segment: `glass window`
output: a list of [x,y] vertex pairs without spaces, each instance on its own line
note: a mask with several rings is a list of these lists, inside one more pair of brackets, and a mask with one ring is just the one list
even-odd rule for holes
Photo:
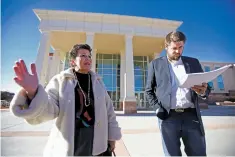
[[103,79],[104,83],[107,87],[112,87],[112,75],[103,75]]
[[214,90],[213,82],[208,82],[209,85],[212,90]]
[[116,75],[112,75],[113,81],[112,87],[116,87],[117,85],[117,76]]
[[145,88],[139,87],[135,87],[135,91],[143,91],[144,89]]
[[[111,74],[112,74],[112,69],[103,69],[103,73],[104,75]],[[102,70],[101,68],[100,70]]]
[[137,69],[142,70],[144,65],[143,66],[143,62],[141,62],[135,61],[134,64],[134,69]]
[[143,61],[143,56],[134,56],[134,61]]
[[223,82],[222,74],[221,76],[220,74],[217,78],[218,83],[219,82]]
[[116,100],[119,100],[120,96],[120,89],[117,89],[117,95]]
[[120,60],[115,59],[114,61],[113,59],[113,63],[114,67],[118,67],[119,63],[120,65]]
[[110,99],[114,100],[117,100],[116,95],[116,91],[113,91],[112,94],[112,98]]
[[148,75],[148,71],[144,71],[145,73],[146,78]]
[[120,76],[117,76],[117,87],[120,87]]
[[[205,72],[209,72],[210,71],[210,67],[208,66],[204,66]],[[211,81],[209,82],[208,83],[212,90],[214,90],[213,82]]]
[[112,54],[103,54],[103,57],[101,58],[106,59],[112,59]]
[[112,73],[113,75],[117,75],[117,69],[112,69]]
[[117,75],[120,75],[120,69],[117,69]]
[[[222,75],[219,75],[217,78],[217,83],[220,90],[224,90],[224,84]],[[219,69],[221,67],[215,67],[215,69]]]
[[144,61],[147,62],[147,56],[144,56]]
[[217,83],[220,90],[224,90],[224,86],[222,74],[221,76],[220,74],[217,78]]
[[100,74],[102,74],[102,69],[97,69],[97,73]]
[[144,75],[144,71],[142,70],[136,70],[135,68],[134,73],[136,75]]
[[106,59],[104,60],[103,61],[103,68],[112,68],[112,60]]
[[144,86],[143,81],[143,76],[139,76],[135,75],[135,87],[143,87]]
[[134,56],[134,67],[135,83],[135,91],[144,91],[145,87],[146,80],[147,74],[148,69],[147,56]]
[[119,60],[120,60],[120,55],[118,54],[113,54],[113,59],[116,60],[114,59]]
[[[120,55],[118,54],[96,54],[100,57],[98,58],[96,58],[97,68],[98,73],[102,78],[105,85],[106,89],[108,92],[115,105],[119,104],[120,95]],[[118,106],[114,106],[115,108]],[[119,94],[117,94],[118,92]]]
[[224,90],[224,86],[223,82],[218,82],[218,86],[220,90]]
[[205,72],[209,72],[210,71],[210,67],[208,66],[203,67],[205,68]]
[[97,66],[97,68],[102,68],[102,60],[96,60]]
[[147,62],[144,66],[145,66],[145,70],[148,71],[148,67],[149,69],[148,64]]
[[69,67],[70,69],[69,57],[69,53],[66,53],[66,55],[64,59],[64,70],[68,69]]

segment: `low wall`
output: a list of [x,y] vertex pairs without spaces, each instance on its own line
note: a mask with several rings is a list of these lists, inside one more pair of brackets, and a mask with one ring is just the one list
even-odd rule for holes
[[235,102],[235,94],[233,93],[211,93],[208,98],[207,102],[210,104],[212,104],[216,102],[221,102],[228,101]]

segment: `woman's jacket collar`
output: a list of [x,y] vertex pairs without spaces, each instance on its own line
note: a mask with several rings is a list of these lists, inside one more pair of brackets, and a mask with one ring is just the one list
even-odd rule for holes
[[[63,71],[60,73],[62,77],[75,79],[74,73],[73,72],[73,68],[68,68],[70,69],[67,69]],[[89,72],[91,75],[92,79],[98,79],[96,80],[102,79],[97,75],[99,74],[94,73],[96,72],[90,71]]]

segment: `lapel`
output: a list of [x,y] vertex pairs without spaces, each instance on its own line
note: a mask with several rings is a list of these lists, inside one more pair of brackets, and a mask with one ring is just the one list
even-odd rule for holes
[[187,74],[191,73],[191,71],[189,63],[186,59],[186,58],[182,56],[181,58],[185,68],[185,70]]
[[163,63],[162,65],[161,63],[162,67],[167,75],[167,76],[170,81],[170,82],[172,86],[172,80],[170,72],[169,63],[166,55],[165,57],[164,55],[163,59]]

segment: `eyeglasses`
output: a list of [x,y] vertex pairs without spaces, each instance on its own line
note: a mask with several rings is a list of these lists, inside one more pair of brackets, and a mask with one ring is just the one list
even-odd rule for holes
[[90,55],[82,54],[78,54],[78,57],[84,58],[88,58],[91,59],[93,57]]

